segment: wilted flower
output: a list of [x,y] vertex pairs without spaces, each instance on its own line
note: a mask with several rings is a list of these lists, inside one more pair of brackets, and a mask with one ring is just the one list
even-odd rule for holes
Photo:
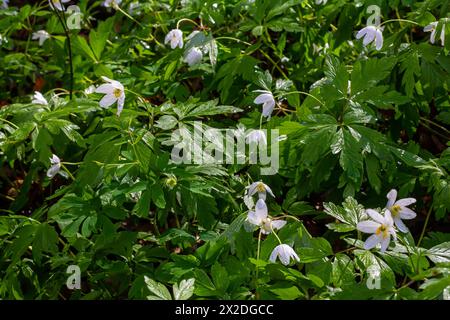
[[[435,43],[436,29],[437,31],[438,22],[436,21],[437,22],[433,22],[428,25],[424,27],[424,32],[430,32],[431,30],[430,41],[433,45]],[[443,24],[442,27],[441,33],[440,35],[441,45],[444,46],[445,42],[445,24]]]
[[266,205],[263,199],[259,199],[256,204],[255,211],[249,211],[247,221],[256,226],[260,227],[263,234],[267,234],[271,233],[274,229],[281,229],[286,223],[286,221],[280,220],[275,220],[271,219],[268,215],[268,210]]
[[393,226],[393,220],[390,211],[386,209],[384,216],[376,211],[371,209],[367,209],[366,212],[374,221],[369,220],[365,221],[362,221],[357,224],[357,229],[362,232],[367,233],[374,233],[368,238],[367,238],[364,244],[364,248],[368,250],[375,247],[377,244],[381,243],[381,252],[385,252],[389,245],[391,235],[396,240],[396,232]]
[[184,59],[185,62],[188,63],[189,66],[192,66],[197,64],[201,61],[203,57],[203,53],[202,52],[199,48],[195,47],[189,49]]
[[248,188],[248,193],[246,193],[250,196],[252,196],[256,193],[258,193],[259,199],[261,199],[265,200],[266,198],[266,193],[268,193],[273,197],[275,197],[271,190],[269,186],[265,184],[261,181],[259,181],[251,184]]
[[32,103],[37,104],[44,105],[48,105],[48,102],[40,92],[36,91],[33,97]]
[[67,173],[63,171],[61,171],[61,162],[59,157],[54,154],[53,154],[51,158],[50,159],[51,166],[48,170],[47,172],[47,176],[50,178],[52,178],[57,174],[59,173],[62,176],[66,178],[68,177]]
[[45,41],[51,37],[49,33],[47,31],[43,30],[39,30],[39,31],[33,33],[32,36],[32,40],[39,40],[39,45],[42,46]]
[[262,90],[256,90],[253,92],[260,92],[261,94],[256,97],[254,101],[255,104],[263,104],[263,110],[262,112],[263,116],[271,118],[270,117],[273,111],[275,104],[275,100],[272,93],[270,91]]
[[64,11],[65,10],[63,5],[62,4],[62,3],[66,3],[70,1],[71,0],[49,0],[49,4],[52,9],[56,9],[60,11]]
[[246,139],[246,140],[248,144],[255,143],[267,145],[267,142],[266,136],[263,130],[252,130],[247,134]]
[[299,256],[296,253],[293,248],[288,245],[284,244],[281,244],[276,247],[275,247],[270,256],[269,260],[274,263],[276,263],[275,262],[278,256],[282,264],[286,266],[289,265],[291,257],[295,261],[299,262],[300,260]]
[[386,207],[390,212],[392,216],[394,222],[398,229],[406,234],[408,231],[408,229],[401,219],[408,220],[412,219],[416,217],[416,213],[412,210],[406,207],[407,206],[416,202],[416,198],[408,198],[400,199],[396,202],[397,195],[397,191],[393,188],[387,195],[388,201]]
[[183,46],[183,35],[181,30],[179,29],[173,29],[166,35],[165,40],[165,44],[168,44],[170,41],[170,45],[172,49],[174,49],[178,46],[180,48],[184,47]]
[[103,2],[103,6],[108,7],[112,7],[114,8],[121,4],[122,0],[106,0]]
[[114,104],[117,100],[117,105],[118,109],[117,112],[117,116],[119,116],[123,109],[125,98],[124,86],[119,82],[115,80],[110,79],[106,77],[102,76],[102,79],[107,83],[99,86],[94,92],[99,93],[107,94],[100,100],[100,106],[106,108]]
[[383,39],[382,30],[379,26],[375,26],[371,25],[362,29],[357,33],[356,38],[360,40],[363,36],[364,37],[363,41],[363,45],[366,46],[375,40],[376,49],[380,51],[383,46]]

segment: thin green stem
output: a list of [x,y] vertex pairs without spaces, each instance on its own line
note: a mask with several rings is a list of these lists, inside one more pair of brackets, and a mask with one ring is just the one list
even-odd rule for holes
[[419,247],[422,241],[426,231],[426,229],[428,225],[432,210],[433,206],[431,204],[427,214],[426,219],[423,226],[422,231],[417,244],[417,247]]
[[187,21],[185,22],[190,22],[194,24],[198,27],[200,27],[200,25],[196,22],[195,21],[188,18],[184,18],[180,19],[177,23],[176,28],[179,29],[179,25],[181,24],[181,22]]
[[64,170],[69,176],[74,182],[75,180],[75,178],[72,174],[62,162],[61,165],[61,166]]
[[[413,272],[418,273],[418,265],[417,266],[417,270],[412,259],[412,255],[410,250],[409,249],[409,244],[405,241],[404,240],[400,235],[399,237],[400,241],[405,247],[407,251],[409,260],[410,260],[411,265],[413,269]],[[419,264],[419,260],[418,262],[417,264]]]
[[420,117],[420,120],[427,122],[440,129],[444,131],[449,134],[450,134],[450,130],[449,130],[435,122],[424,117]]
[[116,10],[120,12],[128,18],[139,25],[141,28],[145,28],[140,22],[135,19],[130,15],[122,9],[117,5],[114,6],[114,7]]
[[[258,291],[258,286],[259,272],[259,268],[257,264],[256,267],[255,284],[255,296],[257,300],[259,298]],[[260,228],[258,238],[257,256],[257,263],[258,263],[260,256],[261,238],[262,233]]]
[[222,36],[220,37],[215,38],[216,41],[223,39],[237,41],[235,42],[246,44],[244,45],[251,46],[252,44],[247,42],[233,37]]
[[0,118],[0,121],[2,121],[12,126],[16,129],[20,128],[19,127],[13,123],[3,118]]
[[385,24],[389,23],[390,22],[405,22],[410,23],[415,25],[419,25],[419,23],[417,23],[417,22],[405,19],[389,19],[391,20],[384,21],[384,22],[380,24],[380,27]]
[[283,244],[279,237],[278,236],[274,231],[272,227],[272,226],[271,224],[272,232],[279,242],[281,244]]
[[319,102],[321,105],[325,107],[325,104],[316,97],[313,95],[309,93],[301,91],[293,91],[286,93],[277,95],[275,98],[277,98],[281,96],[285,96],[293,94],[303,94],[312,98]]
[[54,11],[58,18],[64,30],[67,39],[68,51],[69,64],[70,72],[70,100],[72,100],[73,95],[74,77],[73,62],[72,55],[72,51],[71,40],[69,30],[67,26],[64,21],[65,17],[64,12],[62,12],[62,18],[58,12],[58,9],[55,8]]

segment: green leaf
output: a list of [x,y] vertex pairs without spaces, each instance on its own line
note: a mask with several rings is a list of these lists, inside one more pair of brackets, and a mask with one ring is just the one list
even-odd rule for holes
[[36,234],[34,238],[32,246],[33,250],[33,257],[39,265],[42,257],[42,252],[52,253],[56,253],[58,250],[57,244],[58,240],[58,235],[54,228],[46,223],[41,223],[36,229]]
[[300,257],[300,263],[309,263],[320,260],[328,256],[333,254],[333,252],[330,243],[326,239],[322,238],[311,238],[310,243],[311,247],[302,247],[298,248],[298,252]]
[[229,277],[228,273],[224,267],[222,266],[217,262],[212,266],[211,271],[211,273],[214,285],[217,289],[224,293],[225,293],[229,285]]
[[426,251],[426,255],[435,263],[446,263],[450,262],[450,242],[445,242],[440,244],[439,244],[431,248]]
[[172,298],[168,289],[162,284],[157,282],[150,278],[146,276],[144,276],[144,280],[148,290],[153,294],[148,296],[147,297],[148,300],[172,300]]
[[195,287],[194,285],[195,283],[195,278],[191,278],[186,280],[182,280],[179,284],[174,284],[173,289],[174,300],[187,300],[193,295]]

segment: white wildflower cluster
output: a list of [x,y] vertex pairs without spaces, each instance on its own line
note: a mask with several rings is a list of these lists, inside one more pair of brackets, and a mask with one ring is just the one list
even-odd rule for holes
[[181,49],[184,47],[186,48],[183,57],[183,61],[191,67],[199,64],[202,60],[204,55],[209,53],[211,49],[210,45],[199,44],[193,41],[194,37],[200,33],[201,31],[195,30],[185,38],[187,42],[185,46],[183,36],[183,32],[177,28],[172,30],[166,35],[164,43],[167,45],[170,45],[171,49],[176,49],[177,47]]
[[371,220],[362,221],[357,224],[357,229],[362,232],[372,234],[364,243],[364,249],[369,250],[381,243],[381,252],[385,252],[389,245],[392,236],[395,242],[397,239],[397,229],[404,233],[410,232],[401,219],[408,220],[416,218],[416,213],[407,207],[417,201],[413,198],[406,198],[397,200],[397,191],[394,189],[387,194],[388,201],[385,208],[382,211],[383,215],[372,209],[367,209],[366,212],[371,219]]
[[[257,194],[258,198],[254,210],[249,210],[249,211],[246,221],[250,228],[246,228],[250,231],[254,231],[255,229],[259,229],[260,234],[264,234],[266,235],[280,229],[286,225],[286,221],[272,217],[268,213],[268,208],[265,201],[268,193],[271,197],[275,197],[270,187],[261,181],[253,183],[247,187],[246,195],[244,196],[244,200],[247,205],[254,202],[248,200]],[[300,258],[291,246],[282,243],[277,236],[276,236],[280,243],[279,245],[274,248],[270,256],[269,260],[274,263],[279,259],[283,265],[289,265],[291,259],[299,262]]]
[[[359,31],[356,35],[356,39],[360,39],[363,38],[363,45],[366,46],[373,42],[377,51],[381,50],[383,46],[384,41],[383,36],[383,32],[384,28],[379,24],[377,25],[370,25],[365,27]],[[424,27],[423,32],[431,32],[430,37],[430,42],[434,45],[436,38],[436,34],[438,29],[439,23],[438,21],[434,21]],[[446,26],[445,22],[441,23],[440,36],[439,36],[442,47],[445,45],[445,32]],[[447,21],[447,18],[442,20]]]

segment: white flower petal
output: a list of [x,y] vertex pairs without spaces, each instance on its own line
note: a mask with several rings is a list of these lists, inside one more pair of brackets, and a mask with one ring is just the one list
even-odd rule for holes
[[255,104],[261,104],[265,103],[269,101],[274,101],[273,95],[270,93],[263,93],[256,97],[254,101]]
[[47,176],[50,178],[53,178],[60,170],[60,164],[55,164],[53,165],[49,168],[47,172]]
[[383,38],[382,31],[378,29],[376,31],[376,35],[375,40],[376,48],[377,50],[381,50],[383,46]]
[[248,194],[249,196],[253,196],[256,192],[256,189],[259,182],[255,182],[251,184],[248,188]]
[[401,206],[401,207],[406,206],[407,206],[416,202],[416,199],[414,198],[402,198],[404,199],[399,199],[399,200],[395,202],[395,204]]
[[108,84],[103,84],[96,88],[95,91],[96,93],[109,94],[113,94],[114,88],[114,86],[110,83],[106,83]]
[[414,211],[406,207],[402,207],[400,213],[400,218],[407,220],[414,219],[417,215]]
[[381,242],[382,238],[379,236],[375,234],[374,234],[367,238],[364,244],[364,249],[369,250],[373,248],[379,243]]
[[385,221],[384,217],[379,213],[376,211],[372,209],[367,209],[366,212],[372,219],[381,224],[383,224]]
[[265,201],[266,199],[266,192],[258,192],[258,198]]
[[117,98],[112,94],[107,94],[101,99],[99,103],[101,107],[106,108],[110,106],[116,102],[117,100]]
[[390,235],[389,233],[387,237],[382,239],[381,242],[381,252],[385,252],[389,245],[390,241]]
[[118,108],[117,111],[117,116],[121,116],[120,115],[122,111],[124,106],[125,96],[126,95],[121,95],[118,100],[117,107]]
[[258,216],[260,220],[267,218],[268,214],[268,209],[263,199],[259,199],[256,204],[255,209],[256,215]]
[[397,217],[398,218],[394,218],[394,222],[397,227],[401,232],[406,233],[409,231],[408,229],[401,219]]
[[262,222],[258,215],[257,215],[255,211],[249,211],[247,218],[247,221],[253,225],[258,226],[260,226]]
[[356,35],[356,39],[358,39],[358,40],[365,36],[368,32],[368,29],[366,28],[364,28],[359,31],[358,32]]
[[280,229],[285,226],[287,222],[283,220],[275,220],[273,221],[272,222],[272,228],[275,229],[279,230]]
[[377,229],[381,226],[381,224],[373,221],[362,221],[357,224],[357,229],[362,232],[367,233],[375,233]]
[[268,193],[273,197],[275,198],[275,197],[270,187],[265,184],[264,185],[267,192]]
[[275,105],[275,101],[273,99],[272,101],[268,101],[263,104],[263,108],[262,115],[265,117],[270,117],[273,111]]
[[393,206],[396,200],[397,196],[397,191],[394,189],[393,189],[389,191],[387,195],[388,202],[387,203],[386,208],[389,208]]

